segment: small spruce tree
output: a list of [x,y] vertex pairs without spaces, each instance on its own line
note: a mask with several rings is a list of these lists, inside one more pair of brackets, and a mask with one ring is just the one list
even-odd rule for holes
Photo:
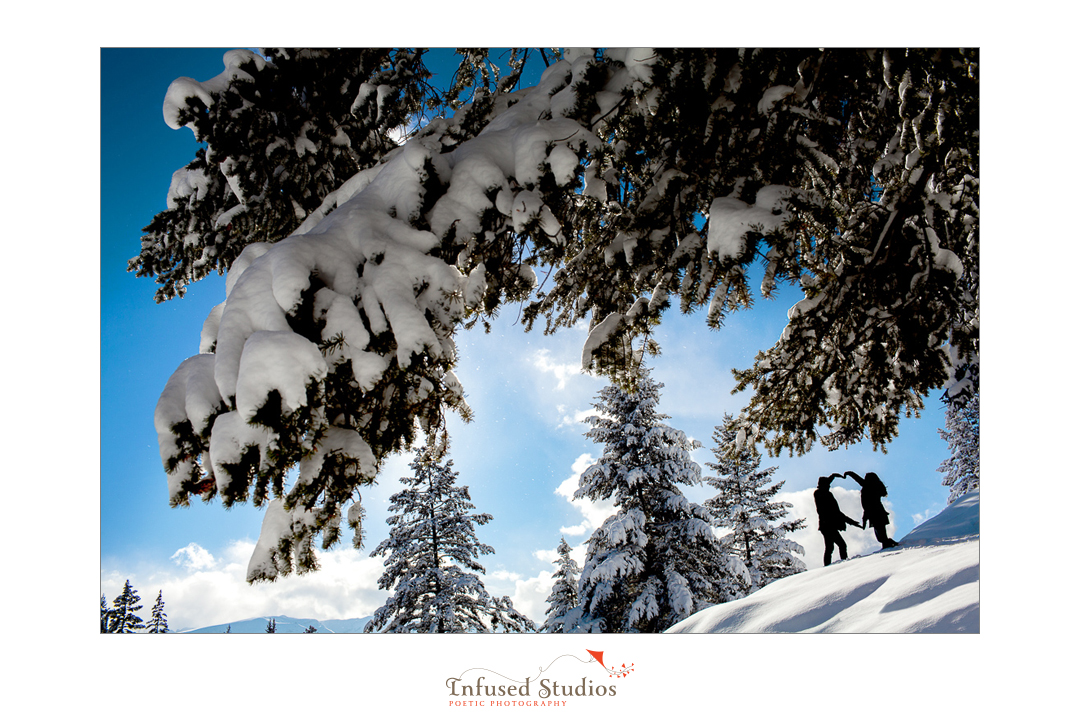
[[130,634],[146,627],[142,620],[135,613],[143,607],[140,603],[140,597],[130,584],[130,580],[126,580],[121,594],[114,599],[109,628],[109,632],[114,633]]
[[169,633],[167,617],[163,600],[162,591],[159,590],[159,595],[152,609],[151,619],[148,625],[148,632],[154,634]]
[[492,548],[477,541],[474,526],[491,522],[491,514],[473,513],[468,488],[454,485],[458,474],[452,470],[452,460],[443,461],[449,449],[445,434],[440,443],[430,443],[419,451],[410,466],[415,474],[400,479],[407,487],[390,498],[390,536],[377,547],[371,556],[385,556],[385,569],[378,586],[393,593],[376,612],[364,632],[432,633],[489,632],[500,629],[514,632],[535,631],[533,623],[514,609],[508,597],[492,598],[476,573],[486,572],[475,558],[495,552]]
[[656,410],[662,385],[651,378],[647,369],[642,370],[633,391],[612,384],[602,390],[594,407],[600,414],[586,419],[593,427],[585,435],[604,446],[603,456],[582,474],[575,497],[596,500],[615,499],[616,512],[591,536],[580,582],[580,606],[566,615],[563,630],[570,632],[660,632],[701,609],[736,597],[735,574],[746,573],[740,561],[725,550],[712,531],[708,510],[687,500],[677,486],[699,484],[700,468],[688,455],[698,444],[662,422],[667,417]]
[[101,597],[101,616],[100,633],[107,633],[111,632],[110,627],[111,610],[110,610],[107,605],[104,593]]
[[793,506],[789,503],[773,501],[784,481],[773,481],[772,477],[777,467],[760,469],[761,455],[753,445],[742,440],[735,419],[729,414],[725,414],[723,424],[715,428],[713,434],[715,463],[705,463],[717,476],[703,478],[707,483],[718,490],[719,494],[704,503],[712,511],[714,526],[731,531],[720,539],[727,551],[740,556],[749,574],[740,581],[740,596],[749,594],[775,580],[805,570],[805,565],[795,554],[804,554],[804,548],[785,536],[805,526],[805,519],[783,520]]
[[979,394],[977,390],[966,403],[954,402],[947,406],[945,416],[946,428],[938,431],[941,437],[946,440],[950,449],[950,457],[939,466],[938,471],[945,475],[942,485],[951,488],[948,502],[952,503],[960,497],[979,488],[980,476],[980,423]]
[[317,629],[314,625],[310,625],[303,631],[305,635],[306,634],[312,634],[317,633]]
[[548,609],[546,614],[547,618],[539,631],[547,633],[562,633],[565,615],[578,605],[579,600],[578,587],[579,566],[570,556],[570,547],[563,537],[558,548],[559,559],[556,561],[558,568],[554,575],[554,583],[550,594],[547,599]]
[[265,629],[265,633],[276,633],[276,621],[274,618],[270,618]]

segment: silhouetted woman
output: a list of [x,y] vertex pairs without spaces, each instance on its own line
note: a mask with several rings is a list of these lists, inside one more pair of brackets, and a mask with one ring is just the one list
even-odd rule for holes
[[834,545],[838,548],[840,559],[847,559],[847,551],[846,544],[841,535],[841,531],[848,525],[859,527],[858,523],[842,513],[835,498],[830,491],[830,485],[833,479],[843,476],[837,472],[827,477],[820,477],[814,495],[815,504],[819,518],[819,530],[825,539],[824,565],[830,565]]
[[851,471],[847,471],[845,475],[855,480],[862,487],[861,498],[864,512],[863,519],[863,529],[869,523],[873,528],[877,539],[882,545],[883,549],[894,547],[899,544],[888,537],[886,527],[889,520],[889,516],[882,503],[882,498],[887,496],[887,489],[878,476],[872,472],[868,472],[864,478]]

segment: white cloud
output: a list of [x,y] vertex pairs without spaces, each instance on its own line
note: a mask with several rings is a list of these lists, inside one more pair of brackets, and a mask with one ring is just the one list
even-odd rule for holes
[[[547,601],[554,583],[554,571],[541,571],[537,576],[517,581],[512,599],[515,608],[532,619],[538,626],[546,619]],[[587,550],[587,541],[571,547],[570,556],[577,564],[579,568],[583,565]],[[534,557],[554,564],[558,561],[559,555],[557,549],[543,549],[534,551]]]
[[542,561],[550,563],[554,563],[558,561],[559,557],[557,550],[541,549],[533,552],[533,556]]
[[547,599],[550,594],[553,583],[553,574],[542,570],[537,577],[516,581],[512,600],[514,608],[534,621],[539,626],[545,620],[547,611]]
[[555,491],[559,495],[567,499],[583,515],[583,522],[576,526],[560,528],[560,532],[567,535],[580,535],[600,527],[606,519],[615,513],[615,507],[614,500],[610,499],[596,502],[588,499],[574,499],[574,494],[578,488],[581,474],[596,461],[591,454],[586,453],[579,456],[572,465],[573,474],[561,483]]
[[560,406],[558,409],[562,416],[560,423],[557,427],[572,427],[576,428],[583,423],[585,419],[598,414],[594,409],[577,410],[572,415],[565,412],[565,406]]
[[[585,556],[587,551],[588,539],[575,546],[571,545],[569,555],[577,563],[579,567],[583,565]],[[540,560],[555,564],[559,561],[559,556],[558,549],[541,549],[533,552],[533,556]]]
[[187,546],[176,551],[170,558],[177,564],[188,570],[198,571],[213,568],[217,561],[214,559],[213,555],[196,543],[192,542]]
[[236,540],[229,544],[222,553],[223,558],[228,562],[224,570],[233,570],[235,566],[240,566],[246,569],[255,548],[255,542],[248,540]]
[[542,372],[553,374],[557,381],[556,389],[561,390],[565,389],[569,379],[582,374],[581,367],[579,362],[560,363],[552,361],[550,350],[545,348],[539,351],[533,361],[533,365]]
[[918,526],[927,520],[939,514],[945,508],[941,505],[936,503],[920,513],[916,513],[911,516],[914,527]]
[[516,581],[520,580],[522,576],[518,573],[504,570],[497,570],[491,573],[490,572],[490,577],[501,581]]
[[564,480],[554,492],[568,499],[572,498],[578,486],[581,474],[589,467],[596,462],[592,455],[587,452],[578,456],[572,464],[571,468],[573,472],[571,476]]

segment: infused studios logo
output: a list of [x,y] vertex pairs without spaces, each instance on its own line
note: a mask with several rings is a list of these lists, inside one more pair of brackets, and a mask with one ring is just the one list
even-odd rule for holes
[[[619,688],[618,681],[629,676],[634,670],[633,663],[607,666],[604,662],[603,651],[586,650],[591,659],[585,659],[572,655],[563,655],[553,661],[536,676],[516,680],[489,669],[473,668],[445,680],[450,707],[564,707],[572,700],[586,698],[608,698],[617,696]],[[597,664],[606,672],[606,678],[596,679],[597,671],[589,666]],[[574,666],[574,661],[584,667]]]

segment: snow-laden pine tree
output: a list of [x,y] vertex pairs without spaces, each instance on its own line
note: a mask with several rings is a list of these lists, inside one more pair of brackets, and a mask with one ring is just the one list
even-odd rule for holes
[[364,631],[403,633],[525,632],[535,630],[533,623],[514,609],[509,597],[495,598],[489,594],[478,574],[486,572],[476,558],[494,552],[493,548],[478,541],[474,527],[492,521],[491,514],[474,513],[468,487],[454,484],[459,473],[452,470],[453,461],[446,458],[449,445],[444,437],[441,442],[430,442],[418,451],[410,465],[414,474],[400,479],[406,488],[390,497],[389,537],[378,545],[372,556],[383,556],[385,569],[379,580],[379,587],[391,593],[385,604],[376,611]]
[[268,634],[276,634],[276,619],[270,618],[268,621],[264,632]]
[[110,610],[107,605],[104,593],[101,597],[101,607],[100,630],[101,633],[106,633],[111,632],[110,627],[111,610]]
[[557,561],[558,568],[553,576],[554,580],[552,589],[546,600],[548,607],[546,614],[546,620],[538,631],[545,633],[562,633],[565,616],[579,604],[578,588],[578,578],[581,570],[570,555],[571,549],[564,537],[557,549],[559,557]]
[[[770,298],[778,281],[799,284],[805,297],[791,309],[785,333],[735,377],[752,395],[743,415],[746,431],[771,452],[805,453],[819,439],[832,447],[867,439],[880,446],[896,435],[899,420],[936,387],[962,400],[979,379],[979,54],[974,49],[615,49],[533,53],[549,65],[531,89],[515,86],[528,52],[515,53],[515,69],[493,83],[482,81],[490,65],[484,51],[466,51],[451,96],[475,81],[477,90],[464,106],[429,91],[422,51],[232,51],[222,74],[208,81],[178,79],[166,93],[165,117],[173,127],[190,126],[207,145],[193,163],[172,177],[168,209],[151,223],[132,268],[161,282],[160,300],[213,269],[227,270],[226,296],[202,326],[200,353],[179,365],[155,408],[155,422],[172,505],[186,505],[192,496],[267,506],[263,532],[247,573],[252,582],[317,568],[313,544],[335,545],[344,516],[361,542],[359,489],[373,482],[383,460],[439,426],[448,410],[470,413],[456,376],[455,332],[513,302],[523,302],[526,328],[543,318],[548,330],[589,323],[581,365],[614,376],[635,363],[626,354],[675,299],[686,312],[702,307],[711,327],[755,299],[747,279],[755,264],[765,265],[760,296]],[[417,114],[425,99],[435,101],[434,116],[399,146],[387,141],[391,129]],[[550,279],[540,292],[537,268]]]
[[761,455],[741,434],[732,415],[725,414],[722,425],[715,427],[713,435],[715,462],[705,463],[717,475],[703,477],[704,481],[718,490],[718,494],[703,504],[712,512],[714,525],[726,532],[720,541],[729,552],[741,558],[748,572],[748,581],[741,584],[740,597],[753,592],[772,581],[805,570],[805,565],[797,555],[804,554],[804,548],[785,536],[805,526],[805,519],[785,520],[792,504],[773,500],[782,487],[784,481],[773,481],[774,467],[760,469]]
[[946,428],[938,431],[940,435],[948,444],[951,456],[941,464],[938,470],[945,475],[942,484],[950,488],[949,504],[966,494],[979,489],[980,477],[980,418],[979,399],[980,395],[977,390],[966,403],[952,403],[947,406],[945,416]]
[[746,574],[741,562],[721,545],[713,533],[708,510],[686,499],[678,486],[700,484],[700,467],[690,458],[690,451],[699,445],[663,422],[668,417],[657,410],[662,384],[652,379],[648,369],[642,369],[633,391],[613,384],[602,389],[594,406],[598,414],[585,419],[592,427],[585,435],[605,448],[599,460],[582,473],[575,497],[596,500],[613,499],[617,511],[591,535],[581,576],[579,606],[564,616],[564,632],[660,632],[693,613],[714,604],[734,599],[737,594],[736,576]]
[[162,594],[159,589],[159,595],[152,609],[151,618],[147,626],[149,633],[156,634],[167,633],[169,632],[166,612]]
[[131,634],[146,627],[142,619],[135,613],[143,607],[140,603],[140,597],[130,584],[130,580],[126,580],[122,592],[114,599],[109,622],[108,632],[113,633]]
[[156,295],[159,301],[183,295],[186,285],[214,271],[226,272],[246,245],[258,242],[276,242],[293,233],[312,213],[325,214],[324,200],[360,171],[369,168],[397,144],[391,133],[421,111],[431,94],[423,82],[430,77],[419,52],[410,49],[360,48],[331,50],[270,48],[259,53],[236,49],[224,55],[225,73],[203,84],[188,78],[180,78],[169,87],[164,106],[165,122],[174,129],[189,127],[201,145],[193,161],[173,175],[166,207],[145,229],[140,255],[128,264],[139,276],[153,276],[161,286]]

